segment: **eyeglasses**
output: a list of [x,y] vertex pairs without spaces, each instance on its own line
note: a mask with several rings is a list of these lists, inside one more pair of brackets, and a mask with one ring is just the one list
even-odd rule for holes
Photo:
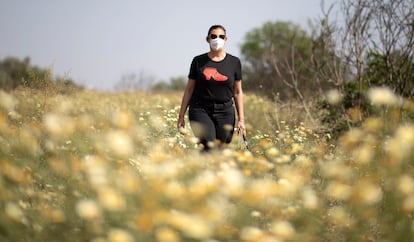
[[210,34],[210,38],[212,39],[216,39],[218,37],[222,39],[226,39],[224,38],[227,36],[223,35]]

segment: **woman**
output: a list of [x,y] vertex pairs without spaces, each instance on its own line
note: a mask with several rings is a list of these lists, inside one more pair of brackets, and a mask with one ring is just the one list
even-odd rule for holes
[[214,25],[209,28],[206,40],[210,46],[210,51],[206,53],[194,57],[191,64],[188,80],[183,96],[177,124],[177,128],[181,131],[185,126],[184,116],[189,105],[189,118],[192,130],[206,151],[217,145],[222,146],[231,142],[235,125],[235,110],[233,104],[233,99],[238,116],[237,129],[245,135],[246,131],[244,121],[244,114],[241,65],[239,58],[227,53],[223,48],[227,40],[225,27],[218,25]]

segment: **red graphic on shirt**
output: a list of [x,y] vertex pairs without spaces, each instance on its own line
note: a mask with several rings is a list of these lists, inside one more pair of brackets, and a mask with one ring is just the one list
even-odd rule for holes
[[212,78],[216,81],[224,81],[228,80],[228,77],[219,73],[217,69],[216,68],[206,67],[203,72],[204,76],[205,76],[206,80],[210,80]]

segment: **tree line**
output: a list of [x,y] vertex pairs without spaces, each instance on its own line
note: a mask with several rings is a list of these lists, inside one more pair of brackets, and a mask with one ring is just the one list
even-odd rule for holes
[[58,77],[53,77],[52,73],[50,69],[42,68],[31,64],[31,61],[29,57],[27,57],[22,60],[18,58],[14,57],[6,57],[0,61],[0,89],[8,91],[21,87],[36,89],[51,89],[58,90],[61,92],[66,92],[74,90],[82,89],[83,87],[75,83],[72,79],[68,78]]
[[358,0],[340,0],[323,12],[323,17],[316,22],[311,23],[310,31],[306,31],[298,25],[288,22],[269,22],[247,33],[245,40],[241,47],[241,51],[245,66],[246,78],[246,88],[260,92],[270,97],[277,97],[282,99],[299,98],[322,95],[327,88],[337,88],[344,91],[348,85],[360,92],[370,86],[377,85],[387,85],[397,93],[405,97],[413,97],[414,93],[414,2],[406,0],[374,0],[370,1]]

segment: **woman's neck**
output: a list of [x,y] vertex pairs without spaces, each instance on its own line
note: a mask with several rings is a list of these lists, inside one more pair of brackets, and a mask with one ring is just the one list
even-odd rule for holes
[[226,55],[226,52],[222,49],[218,51],[210,50],[210,52],[208,54],[209,58],[214,61],[220,61],[224,59]]

